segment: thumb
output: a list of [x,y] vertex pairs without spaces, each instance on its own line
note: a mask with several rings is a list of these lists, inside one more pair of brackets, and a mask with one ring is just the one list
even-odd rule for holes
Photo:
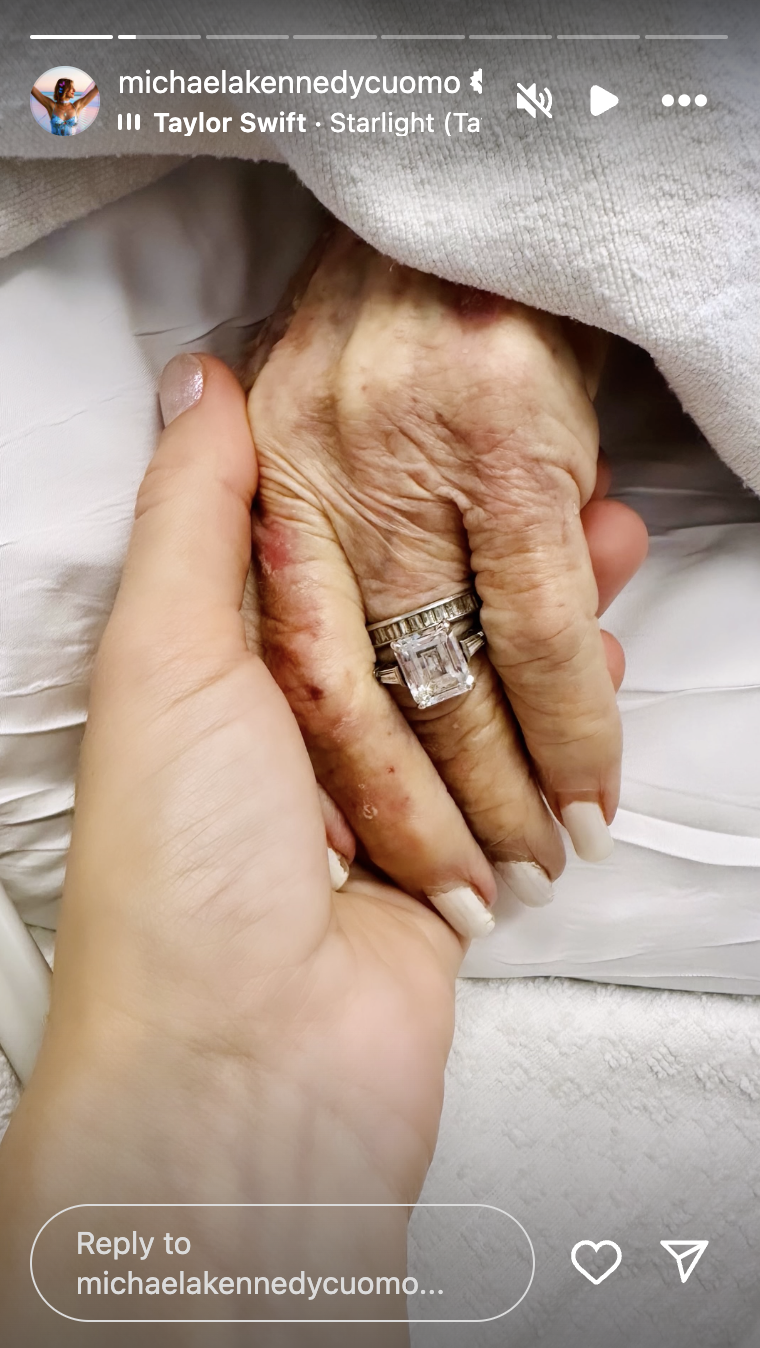
[[257,483],[257,466],[242,390],[230,370],[218,360],[206,355],[180,354],[168,364],[161,378],[160,401],[166,427],[138,495],[133,533],[118,599],[119,616],[138,607],[142,626],[151,629],[155,621],[166,636],[165,623],[202,634],[204,621],[222,613],[239,615],[250,560],[251,538],[250,510]]
[[255,978],[313,951],[330,921],[330,885],[319,797],[309,759],[288,705],[260,659],[247,650],[241,607],[251,548],[250,508],[256,481],[255,458],[242,391],[229,370],[210,357],[180,356],[168,366],[160,387],[166,427],[141,489],[121,588],[97,655],[78,777],[76,815],[66,881],[62,934],[68,1003],[78,1015],[81,969],[96,1002],[108,1001],[143,1020],[159,987],[165,988],[165,1009],[175,997],[202,1010],[203,990],[223,988],[239,1011]]

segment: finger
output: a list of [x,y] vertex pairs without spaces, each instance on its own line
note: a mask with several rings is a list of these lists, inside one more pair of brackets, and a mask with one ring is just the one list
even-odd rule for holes
[[161,380],[161,404],[167,426],[138,493],[133,534],[118,599],[119,612],[132,605],[139,607],[143,623],[169,621],[173,627],[199,621],[208,612],[239,615],[250,558],[250,511],[257,480],[257,466],[245,410],[245,398],[231,371],[213,357],[183,354],[170,361]]
[[637,513],[621,502],[593,499],[580,513],[598,593],[597,617],[603,613],[632,578],[646,558],[649,540],[645,523]]
[[328,843],[328,861],[332,886],[335,891],[342,889],[348,878],[351,864],[355,857],[356,847],[354,835],[344,815],[322,786],[318,786],[319,795]]
[[565,853],[561,838],[532,775],[514,719],[504,699],[502,686],[484,651],[475,656],[469,666],[476,682],[469,692],[426,710],[407,705],[405,714],[501,880],[512,895],[527,906],[542,907],[552,900],[552,883],[564,869]]
[[596,480],[592,494],[592,500],[601,500],[605,498],[609,491],[612,479],[612,473],[608,458],[601,448],[598,455]]
[[602,628],[601,635],[608,670],[616,692],[620,689],[625,673],[625,656],[620,642],[610,633]]
[[[261,951],[291,959],[299,940],[309,947],[330,920],[330,896],[325,829],[312,768],[288,705],[261,661],[247,650],[241,607],[251,551],[250,508],[256,481],[256,463],[242,391],[227,367],[205,356],[177,358],[167,369],[160,389],[167,425],[141,488],[122,586],[98,656],[80,794],[86,801],[91,845],[101,817],[123,819],[124,872],[132,868],[130,838],[160,833],[181,839],[170,860],[187,867],[186,890],[203,889],[204,877],[228,867],[233,877],[224,893],[239,887],[241,923],[254,916],[262,922]],[[215,756],[226,768],[213,782],[208,805],[197,789]],[[235,874],[234,850],[257,856],[256,874]],[[143,798],[129,783],[161,784]],[[150,817],[152,795],[160,801],[163,818]],[[104,804],[90,791],[89,782],[99,783]]]
[[[528,766],[520,734],[500,686],[486,658],[482,657],[471,665],[476,684],[469,692],[422,710],[406,688],[383,688],[384,697],[396,700],[496,871],[519,899],[538,907],[551,899],[551,881],[562,872],[565,856],[562,840]],[[333,526],[355,577],[366,619],[373,623],[410,611],[467,588],[471,572],[459,512],[451,502],[427,502],[422,527],[407,518],[384,522],[376,518],[373,530],[357,529],[353,520],[346,523],[337,511]]]
[[[583,510],[581,514],[590,559],[597,585],[599,601],[597,615],[601,615],[630,580],[646,558],[648,547],[648,535],[644,522],[634,511],[618,502],[599,499],[595,497]],[[625,671],[625,656],[619,641],[609,632],[602,630],[601,635],[608,669],[616,692],[621,686]]]
[[[293,709],[320,780],[375,864],[414,897],[428,897],[457,930],[467,937],[487,934],[494,923],[485,906],[496,897],[491,870],[431,763],[401,715],[374,676],[374,658],[357,584],[327,521],[314,506],[277,498],[277,518],[271,512],[274,494],[264,489],[255,539],[260,571],[261,633],[268,664]],[[255,389],[252,422],[256,434]]]
[[[328,860],[331,882],[334,890],[340,890],[347,881],[356,850],[356,842],[352,831],[342,812],[324,789],[318,785],[319,796],[324,820],[328,850]],[[258,588],[252,567],[247,575],[241,613],[248,651],[260,657],[262,653]]]
[[579,855],[588,860],[601,859],[612,849],[606,822],[613,817],[618,799],[621,741],[619,717],[596,614],[598,593],[580,518],[578,491],[569,475],[547,465],[541,470],[536,466],[516,484],[504,477],[492,483],[486,470],[477,497],[463,512],[479,591],[483,601],[482,620],[491,659],[499,673],[520,726],[546,800],[568,828]]
[[[533,777],[517,727],[497,676],[485,655],[477,655],[470,665],[475,685],[466,693],[421,709],[406,688],[384,688],[385,696],[396,700],[497,873],[516,898],[532,906],[543,906],[552,898],[552,881],[562,872],[565,856],[561,838]],[[452,524],[441,532],[451,540],[451,554],[445,562],[441,550],[434,565],[416,537],[397,531],[371,549],[354,552],[354,542],[349,532],[343,542],[360,586],[367,618],[373,623],[410,611],[467,588],[470,570],[460,529]],[[436,575],[436,591],[431,592],[431,576]]]

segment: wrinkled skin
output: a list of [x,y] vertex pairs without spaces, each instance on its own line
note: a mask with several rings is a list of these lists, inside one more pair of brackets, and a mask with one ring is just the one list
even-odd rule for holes
[[[604,473],[597,479],[598,429],[592,402],[604,357],[605,335],[485,293],[454,285],[395,264],[340,228],[296,287],[295,300],[264,335],[251,363],[249,413],[262,475],[254,536],[259,559],[261,633],[265,657],[295,713],[322,785],[336,801],[373,861],[410,893],[425,894],[463,880],[490,902],[495,891],[491,864],[536,860],[553,879],[564,865],[564,847],[553,817],[570,800],[598,801],[609,821],[617,804],[621,743],[614,684],[622,677],[622,651],[600,631],[597,616],[644,558],[644,525],[624,505],[603,501]],[[373,677],[374,655],[364,624],[409,610],[467,587],[474,575],[489,650],[474,657],[475,687],[469,694],[421,712],[406,692],[395,697]]]

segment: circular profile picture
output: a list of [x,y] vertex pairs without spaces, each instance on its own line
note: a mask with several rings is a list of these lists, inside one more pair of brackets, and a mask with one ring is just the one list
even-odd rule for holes
[[30,107],[35,121],[45,130],[56,136],[74,136],[86,130],[97,118],[100,105],[99,88],[87,73],[75,66],[56,66],[43,73],[35,82],[31,90]]

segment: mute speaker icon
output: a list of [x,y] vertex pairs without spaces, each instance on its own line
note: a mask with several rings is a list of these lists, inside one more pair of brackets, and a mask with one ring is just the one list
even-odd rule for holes
[[516,108],[527,111],[535,120],[537,109],[551,119],[552,95],[549,89],[545,88],[543,93],[538,93],[535,81],[527,89],[518,82],[517,87]]

